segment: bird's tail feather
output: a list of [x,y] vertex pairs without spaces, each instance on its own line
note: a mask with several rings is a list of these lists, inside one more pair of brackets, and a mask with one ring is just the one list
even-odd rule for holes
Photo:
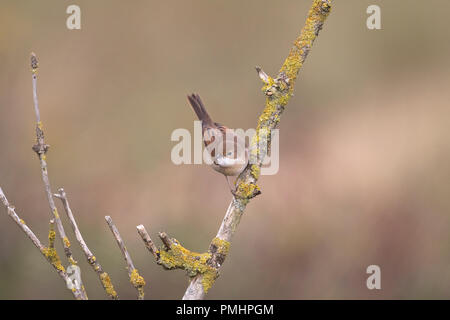
[[215,126],[212,120],[206,110],[201,100],[199,95],[194,93],[195,94],[189,95],[188,94],[188,99],[194,111],[199,119],[199,120],[203,121],[203,125]]

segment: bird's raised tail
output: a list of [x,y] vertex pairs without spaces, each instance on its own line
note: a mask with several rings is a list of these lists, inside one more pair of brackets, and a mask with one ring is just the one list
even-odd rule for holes
[[192,107],[198,118],[202,121],[202,125],[205,126],[210,126],[214,127],[214,124],[212,120],[206,110],[201,100],[199,95],[194,93],[195,94],[189,95],[187,97]]

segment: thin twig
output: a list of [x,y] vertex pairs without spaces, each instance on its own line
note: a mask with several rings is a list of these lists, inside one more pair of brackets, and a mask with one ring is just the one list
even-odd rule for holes
[[11,205],[8,201],[1,187],[0,188],[0,199],[3,204],[7,210],[8,215],[13,219],[13,220],[23,231],[33,243],[41,252],[43,252],[45,247],[44,247],[36,236],[31,230],[25,223],[24,220],[20,219],[15,210],[14,206]]
[[138,292],[138,299],[143,301],[144,297],[144,290],[145,282],[144,278],[140,275],[134,265],[126,247],[122,239],[118,230],[114,224],[110,216],[105,216],[105,219],[112,233],[115,238],[127,264],[128,273],[130,278],[130,281],[135,288]]
[[161,232],[160,231],[159,236],[165,247],[168,251],[170,249],[172,245],[172,241],[165,232]]
[[155,258],[156,259],[158,258],[157,253],[158,252],[157,248],[151,239],[144,226],[142,225],[138,225],[137,228],[139,234],[143,240],[147,248],[150,252]]
[[77,223],[70,207],[68,199],[66,193],[63,188],[59,188],[57,194],[54,194],[54,196],[61,200],[62,203],[71,225],[76,237],[76,238],[86,257],[88,262],[97,274],[105,291],[110,298],[115,300],[119,298],[111,282],[109,275],[103,269],[96,258],[87,245],[78,227]]
[[263,71],[261,67],[257,66],[255,68],[258,74],[258,75],[263,82],[265,83],[269,83],[270,77]]
[[[285,107],[292,94],[296,78],[321,28],[331,9],[331,0],[313,0],[307,19],[299,37],[295,41],[286,60],[281,68],[277,78],[273,79],[263,72],[261,68],[257,68],[258,75],[264,83],[263,91],[266,95],[266,105],[259,119],[256,134],[250,147],[250,155],[249,164],[246,169],[242,172],[237,180],[237,197],[234,197],[228,208],[222,223],[216,236],[211,243],[209,251],[213,254],[208,263],[213,266],[220,268],[227,254],[216,254],[215,242],[220,241],[229,245],[247,205],[250,200],[261,192],[256,184],[260,174],[260,169],[265,156],[269,150],[271,132],[278,124]],[[190,283],[183,297],[186,300],[193,300],[204,299],[206,292],[202,274],[198,274]],[[261,142],[262,138],[266,143],[266,148]]]
[[[46,154],[49,148],[44,139],[43,125],[41,120],[37,92],[37,81],[38,61],[35,54],[31,52],[31,67],[32,79],[33,95],[34,107],[36,118],[36,144],[31,148],[35,151],[39,158],[42,177],[47,198],[51,212],[50,228],[49,233],[49,248],[54,249],[54,225],[56,224],[59,236],[63,246],[65,255],[71,265],[76,265],[77,263],[73,256],[72,252],[70,248],[70,243],[66,235],[55,204],[52,193],[48,173],[48,168],[46,160]],[[87,299],[87,295],[83,285],[82,288],[84,294],[84,298]]]
[[[72,282],[67,275],[63,266],[62,266],[54,248],[44,246],[30,228],[26,225],[25,221],[20,218],[16,212],[14,206],[11,205],[7,199],[1,187],[0,188],[0,200],[3,204],[7,210],[8,214],[11,218],[20,228],[32,242],[41,253],[57,272],[59,276],[63,279],[66,284]],[[81,289],[74,288],[71,292],[76,299],[80,300],[85,299],[85,295]]]
[[37,90],[37,77],[38,63],[36,55],[32,52],[31,57],[31,66],[33,90],[34,106],[36,117],[36,143],[33,147],[33,149],[39,157],[42,177],[48,202],[51,210],[51,214],[53,223],[50,224],[50,232],[54,232],[54,224],[56,223],[57,228],[64,250],[66,256],[70,264],[75,265],[77,264],[70,248],[70,243],[67,237],[62,223],[59,216],[58,211],[54,202],[53,195],[51,189],[48,173],[48,168],[46,160],[46,154],[49,148],[44,139],[43,125],[41,119],[38,103]]

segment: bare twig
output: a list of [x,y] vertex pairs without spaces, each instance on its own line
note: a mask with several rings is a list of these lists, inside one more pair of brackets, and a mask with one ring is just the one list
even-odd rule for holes
[[161,232],[160,231],[159,236],[165,247],[168,251],[170,249],[173,243],[172,241],[165,232]]
[[[207,264],[220,268],[226,256],[226,251],[221,250],[221,246],[217,247],[217,244],[221,245],[228,244],[228,248],[249,200],[259,194],[260,190],[256,183],[259,177],[261,165],[270,147],[260,147],[270,145],[271,132],[278,124],[282,113],[292,94],[296,78],[321,28],[331,9],[331,0],[314,0],[311,7],[304,27],[295,42],[276,79],[271,78],[258,67],[257,72],[264,84],[263,90],[266,95],[266,105],[259,119],[256,134],[251,144],[249,164],[236,181],[237,185],[237,197],[234,197],[228,208],[222,223],[216,236],[211,243],[209,251],[213,254]],[[206,293],[204,275],[200,273],[192,280],[182,299],[190,300],[203,299]],[[263,138],[265,143],[261,144]]]
[[157,253],[158,251],[155,245],[151,239],[144,226],[142,225],[138,225],[137,228],[139,234],[143,240],[147,248],[150,252],[156,259],[158,258]]
[[[35,151],[39,158],[43,182],[51,212],[50,228],[49,233],[49,248],[54,249],[54,241],[55,235],[54,226],[56,222],[58,233],[62,243],[66,257],[71,265],[76,265],[77,263],[73,256],[72,252],[70,248],[70,243],[66,235],[55,204],[53,198],[48,173],[48,169],[46,159],[46,154],[49,148],[44,139],[43,125],[41,120],[37,92],[37,81],[38,61],[36,56],[33,52],[31,55],[31,64],[32,80],[33,94],[34,108],[36,116],[36,144],[31,148]],[[82,285],[82,289],[84,293],[84,298],[87,299],[87,295]]]
[[76,237],[76,238],[86,257],[88,262],[97,274],[106,293],[112,299],[118,299],[118,296],[110,279],[110,276],[103,269],[96,258],[87,245],[79,229],[71,209],[69,203],[66,193],[63,188],[59,188],[57,194],[54,194],[54,196],[60,199],[62,203],[71,225]]
[[49,148],[44,139],[43,125],[40,116],[37,94],[37,77],[38,63],[36,55],[32,52],[31,57],[31,66],[33,90],[34,106],[36,117],[36,143],[33,147],[33,149],[39,157],[42,176],[47,197],[48,202],[52,213],[52,223],[50,223],[50,232],[54,232],[54,224],[56,223],[57,228],[64,250],[66,256],[70,264],[75,265],[77,264],[70,248],[70,243],[66,235],[56,207],[51,189],[48,173],[48,168],[46,160],[46,154]]
[[44,247],[36,236],[27,225],[26,225],[24,220],[20,219],[15,210],[14,206],[11,205],[8,201],[3,191],[0,186],[0,199],[3,204],[7,210],[8,215],[12,218],[15,223],[19,226],[28,237],[38,249],[42,252],[44,251],[45,245]]
[[105,216],[105,219],[112,233],[115,238],[122,253],[127,264],[128,273],[130,278],[130,281],[135,288],[138,292],[138,299],[143,301],[144,297],[144,290],[145,282],[144,278],[140,275],[134,265],[126,247],[122,239],[118,230],[114,224],[110,216]]
[[[38,249],[41,253],[54,268],[57,272],[59,276],[63,279],[65,283],[69,283],[71,281],[68,277],[64,267],[63,267],[54,247],[46,247],[42,245],[40,241],[30,228],[26,225],[25,221],[20,218],[15,211],[15,208],[8,201],[1,187],[0,188],[0,200],[3,204],[7,210],[8,214],[12,219],[21,229]],[[80,289],[75,288],[71,290],[71,291],[75,298],[80,300],[85,298],[84,292]],[[52,235],[50,232],[49,237],[49,242],[52,243]]]
[[258,74],[258,75],[263,82],[265,83],[269,83],[270,77],[263,71],[261,67],[257,66],[255,68]]

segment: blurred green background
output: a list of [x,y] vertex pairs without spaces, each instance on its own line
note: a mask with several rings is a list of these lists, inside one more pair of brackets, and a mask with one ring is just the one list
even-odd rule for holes
[[[147,281],[146,299],[180,299],[189,282],[182,271],[166,271],[156,265],[137,234],[135,226],[143,223],[159,246],[157,233],[163,230],[192,250],[205,251],[219,226],[231,197],[224,178],[202,165],[174,165],[170,160],[171,132],[178,127],[193,130],[194,114],[187,103],[186,94],[197,91],[216,120],[234,128],[253,128],[265,102],[254,66],[261,65],[268,74],[275,75],[304,23],[311,1],[253,1],[32,1],[2,0],[0,6],[0,185],[23,219],[46,244],[49,211],[40,175],[39,164],[31,148],[35,140],[29,53],[35,51],[40,61],[38,93],[47,141],[51,146],[48,156],[49,172],[53,190],[64,186],[87,243],[110,276],[121,298],[134,299],[137,294],[129,282],[124,261],[103,217],[111,214],[124,239],[136,266]],[[217,282],[206,297],[213,299],[307,299],[450,298],[450,85],[450,26],[448,1],[378,1],[335,1],[332,11],[302,70],[294,94],[280,122],[280,169],[277,175],[260,178],[262,194],[249,204]],[[69,299],[73,298],[59,277],[1,207],[0,212],[0,299]],[[106,298],[95,273],[88,266],[73,237],[72,229],[64,220],[90,299]],[[66,7],[72,3],[81,6],[82,30],[66,29]],[[382,30],[366,29],[366,7],[373,3],[381,6]],[[366,267],[373,264],[381,266],[381,290],[366,289]]]

